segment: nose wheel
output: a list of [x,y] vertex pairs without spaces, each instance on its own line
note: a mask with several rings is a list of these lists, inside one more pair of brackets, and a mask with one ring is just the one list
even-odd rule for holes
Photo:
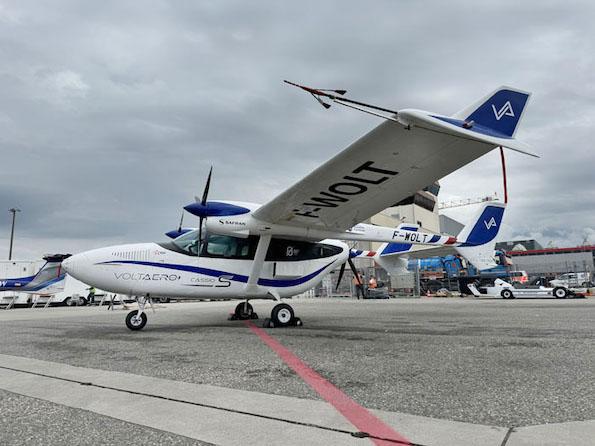
[[139,316],[139,311],[135,310],[128,313],[126,317],[126,325],[129,329],[134,331],[143,329],[142,328],[146,325],[147,321],[147,316],[143,311]]
[[149,295],[145,297],[139,297],[136,299],[138,304],[138,310],[135,310],[128,313],[125,321],[128,328],[133,331],[141,330],[146,325],[147,321],[147,316],[145,312],[145,306],[148,302],[154,313],[154,310],[151,299]]

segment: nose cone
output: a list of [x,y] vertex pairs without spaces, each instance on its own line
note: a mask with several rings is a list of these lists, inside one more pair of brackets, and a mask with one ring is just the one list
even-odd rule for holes
[[79,280],[81,280],[80,274],[88,267],[89,263],[88,257],[86,253],[79,253],[81,254],[76,254],[62,261],[62,268],[70,275]]

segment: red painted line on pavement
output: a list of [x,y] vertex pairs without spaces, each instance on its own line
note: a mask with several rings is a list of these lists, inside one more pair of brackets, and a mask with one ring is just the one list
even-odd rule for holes
[[398,444],[410,445],[410,441],[375,416],[365,408],[358,404],[342,391],[319,374],[288,349],[267,333],[250,321],[246,321],[247,326],[311,387],[325,400],[329,403],[359,430],[373,436],[369,439],[376,445],[385,446]]

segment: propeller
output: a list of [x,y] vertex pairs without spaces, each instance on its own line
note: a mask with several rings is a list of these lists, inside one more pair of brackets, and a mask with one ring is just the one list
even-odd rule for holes
[[346,262],[342,264],[340,269],[336,287],[334,291],[338,290],[345,271],[346,264],[349,264],[350,268],[356,279],[357,285],[360,289],[363,296],[364,292],[363,283],[361,282],[361,278],[358,272],[356,267],[351,258],[348,258]]
[[[211,166],[207,179],[203,193],[200,203],[203,207],[207,205],[207,200],[210,187],[211,180],[213,167]],[[200,249],[200,244],[203,240],[202,234],[203,222],[207,217],[200,214],[199,219],[198,240]],[[198,198],[196,201],[198,202]]]

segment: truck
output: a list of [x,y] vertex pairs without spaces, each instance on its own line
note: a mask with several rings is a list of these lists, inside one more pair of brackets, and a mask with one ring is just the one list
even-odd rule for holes
[[477,283],[481,286],[491,283],[498,278],[515,283],[523,284],[529,280],[526,271],[511,271],[512,263],[503,250],[496,250],[495,257],[496,267],[481,271],[476,268],[459,255],[449,255],[409,260],[408,269],[412,271],[418,271],[420,278],[420,286],[424,292],[434,292],[442,288],[452,291],[456,290],[466,294],[472,294],[466,285],[470,283]]

